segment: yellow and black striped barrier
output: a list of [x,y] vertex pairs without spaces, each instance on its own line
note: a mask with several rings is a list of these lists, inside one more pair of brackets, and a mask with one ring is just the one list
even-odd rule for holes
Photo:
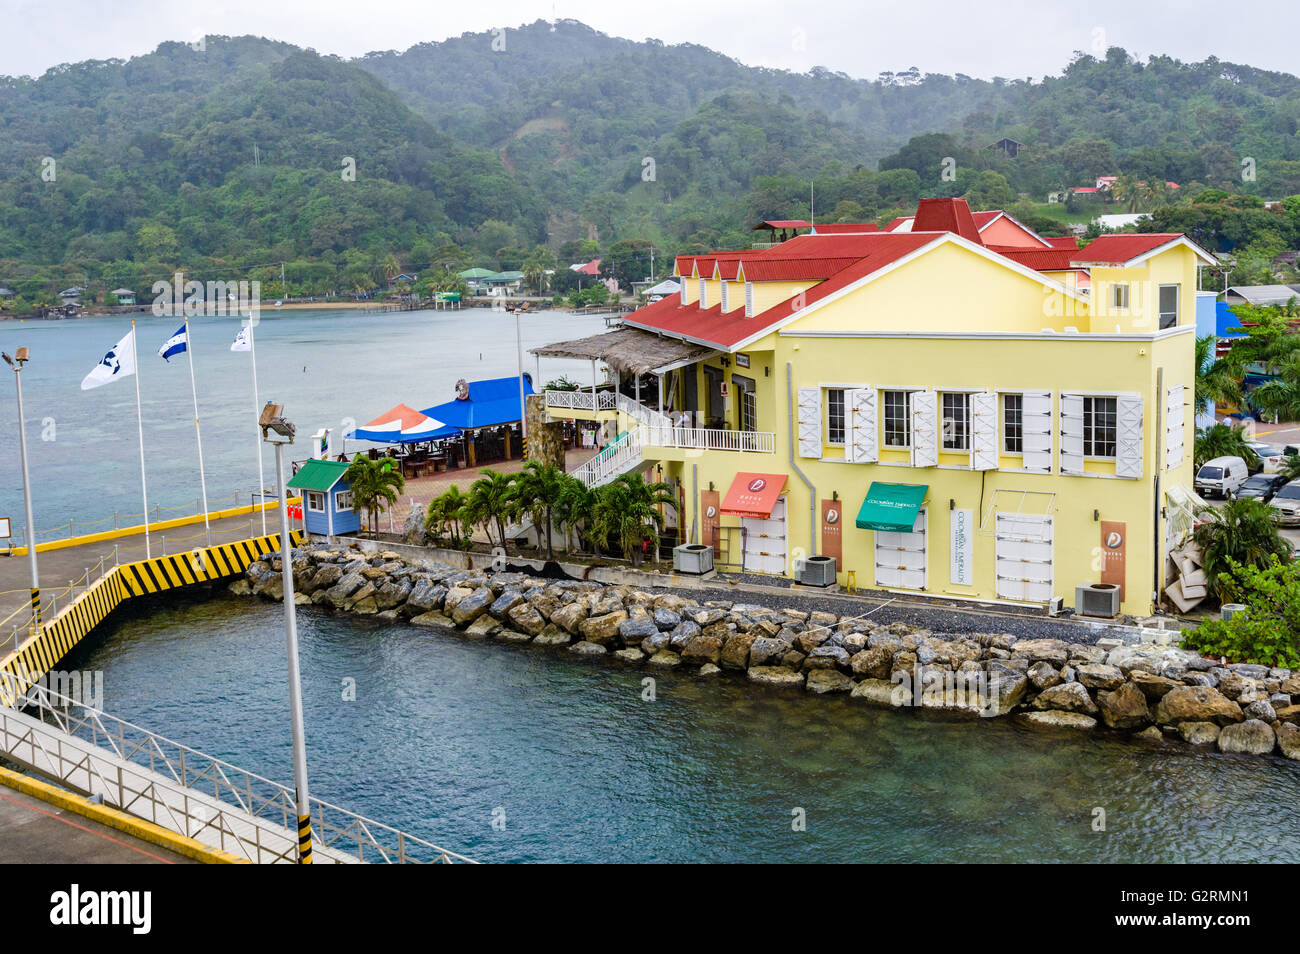
[[310,815],[299,815],[298,820],[298,864],[312,864],[312,843],[310,821]]
[[[118,565],[90,585],[48,623],[39,626],[36,634],[3,660],[0,673],[9,673],[29,682],[35,682],[48,673],[121,603],[128,599],[157,593],[197,583],[213,581],[245,572],[253,562],[278,552],[280,548],[280,534],[265,536],[192,550],[184,553]],[[302,531],[294,530],[290,533],[293,545],[299,546],[304,539]],[[0,704],[8,704],[8,700],[0,699]]]

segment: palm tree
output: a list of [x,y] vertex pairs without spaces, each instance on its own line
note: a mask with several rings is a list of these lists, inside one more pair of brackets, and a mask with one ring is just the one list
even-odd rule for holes
[[1207,461],[1217,457],[1228,456],[1241,457],[1249,466],[1257,461],[1257,456],[1247,443],[1244,428],[1217,423],[1197,431],[1194,448],[1194,464],[1198,468]]
[[1274,554],[1285,563],[1291,560],[1291,545],[1279,532],[1268,505],[1255,498],[1238,498],[1227,502],[1222,508],[1204,508],[1197,514],[1203,521],[1194,529],[1193,538],[1202,550],[1202,564],[1208,578],[1210,587],[1217,595],[1221,592],[1218,575],[1230,569],[1230,560],[1242,564],[1265,568]]
[[489,546],[493,543],[491,530],[495,529],[499,543],[504,549],[506,543],[506,522],[515,518],[518,511],[515,476],[488,469],[480,471],[482,476],[471,484],[465,510],[472,523],[482,526],[488,538]]
[[1285,456],[1282,466],[1279,472],[1289,481],[1300,479],[1300,455],[1290,454]]
[[1265,412],[1276,415],[1277,419],[1289,421],[1300,420],[1300,352],[1286,357],[1277,368],[1277,375],[1254,389],[1251,393],[1251,400],[1254,406]]
[[454,548],[462,548],[468,541],[472,525],[467,516],[467,507],[468,497],[454,485],[440,495],[429,502],[426,519],[426,535],[437,545],[441,545],[444,539]]
[[571,552],[571,535],[576,531],[579,535],[580,544],[587,536],[582,530],[590,530],[597,499],[596,490],[577,478],[569,476],[565,481],[555,509],[555,518],[565,533],[566,554]]
[[348,484],[353,496],[353,506],[367,512],[373,534],[377,534],[379,513],[395,504],[405,485],[405,479],[397,462],[390,457],[372,461],[368,457],[357,455],[345,472],[343,478]]
[[542,294],[545,278],[545,271],[541,263],[536,258],[531,258],[521,266],[525,285],[535,294]]
[[[597,538],[603,540],[615,539],[625,559],[632,560],[634,551],[648,540],[658,541],[658,534],[663,528],[663,516],[657,508],[661,505],[676,505],[668,484],[646,482],[640,474],[623,474],[599,488],[593,518]],[[656,544],[655,556],[658,560],[658,548]]]
[[529,513],[540,536],[542,526],[545,525],[545,544],[548,560],[553,560],[552,526],[555,509],[565,489],[565,475],[558,467],[536,460],[529,460],[523,465],[523,469],[516,479],[516,491],[519,508]]
[[1242,389],[1242,374],[1239,365],[1227,357],[1216,359],[1214,355],[1215,336],[1209,335],[1196,338],[1195,345],[1195,361],[1194,410],[1198,417],[1206,411],[1210,402],[1221,404],[1230,404],[1240,407],[1243,400]]

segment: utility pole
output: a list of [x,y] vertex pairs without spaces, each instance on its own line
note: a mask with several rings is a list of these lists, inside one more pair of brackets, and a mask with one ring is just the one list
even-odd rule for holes
[[27,546],[31,579],[30,590],[33,630],[38,632],[41,624],[39,581],[37,560],[36,537],[31,494],[21,383],[21,368],[29,358],[29,348],[18,347],[13,358],[7,353],[2,353],[3,360],[14,369],[17,394],[17,406],[19,422],[19,438],[25,509]]

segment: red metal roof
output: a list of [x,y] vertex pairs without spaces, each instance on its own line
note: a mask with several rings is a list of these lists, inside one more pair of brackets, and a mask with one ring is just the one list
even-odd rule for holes
[[1079,245],[1075,236],[1047,236],[1043,239],[1050,244],[1052,248],[1062,248],[1077,249]]
[[1072,254],[1073,261],[1083,263],[1122,264],[1183,237],[1182,233],[1132,233],[1124,234],[1102,235]]
[[1071,262],[1077,257],[1074,248],[1039,248],[1035,249],[1016,246],[1007,246],[993,245],[990,249],[1025,266],[1038,271],[1055,271],[1072,269]]
[[754,227],[754,230],[769,229],[784,230],[798,228],[811,228],[811,223],[803,220],[769,220],[760,223]]
[[819,235],[846,234],[856,234],[878,232],[882,230],[874,223],[835,223],[833,224],[820,224],[813,226],[814,232]]
[[943,231],[952,232],[977,244],[982,244],[977,225],[965,199],[959,198],[932,198],[920,200],[912,225],[912,232]]
[[595,276],[599,274],[599,269],[602,259],[597,258],[591,261],[574,270],[578,273],[591,276]]

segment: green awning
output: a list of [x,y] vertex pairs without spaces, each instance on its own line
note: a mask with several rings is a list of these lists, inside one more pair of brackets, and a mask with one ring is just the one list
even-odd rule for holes
[[298,472],[285,485],[290,488],[314,491],[328,491],[342,478],[349,465],[345,462],[309,459],[303,465]]
[[919,485],[879,482],[872,482],[856,519],[856,527],[864,529],[899,532],[911,532],[928,490],[928,485]]

